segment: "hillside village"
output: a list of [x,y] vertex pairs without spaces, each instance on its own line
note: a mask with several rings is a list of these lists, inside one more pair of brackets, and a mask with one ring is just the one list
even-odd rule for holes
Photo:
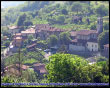
[[[95,53],[100,52],[98,49],[98,45],[97,38],[98,40],[98,35],[103,32],[103,19],[99,17],[97,20],[97,29],[95,30],[88,30],[84,29],[79,31],[69,31],[71,35],[70,36],[72,40],[71,41],[67,46],[66,44],[67,50],[68,51],[72,53],[81,52],[86,53],[90,52],[91,54]],[[20,31],[20,28],[16,26],[9,27],[9,32],[13,35],[13,39],[9,47],[10,52],[16,52],[19,47],[23,46],[23,41],[27,39],[27,36],[31,35],[36,39],[39,37],[41,38],[39,39],[45,40],[51,35],[55,35],[59,37],[59,35],[61,32],[65,32],[66,30],[61,29],[53,27],[52,27],[48,24],[38,24],[35,26],[33,26],[29,29],[24,30],[26,31]],[[105,46],[104,51],[109,51],[109,44],[105,44],[104,46],[104,48]],[[31,46],[29,48],[37,47],[37,43],[31,43],[33,44],[27,46]],[[61,45],[60,43],[54,46],[60,47]],[[108,57],[107,52],[105,56]],[[38,40],[34,40],[36,41]],[[50,50],[50,47],[49,48]]]
[[[103,28],[102,30],[103,24],[103,19],[99,17],[97,20],[97,29],[95,30],[87,30],[73,31],[69,31],[71,35],[69,36],[73,39],[66,45],[66,51],[67,49],[68,53],[73,53],[74,55],[74,53],[78,55],[82,54],[84,55],[88,55],[88,57],[92,57],[93,56],[94,58],[95,54],[97,57],[97,53],[100,53],[98,52],[102,53],[100,54],[108,58],[109,56],[109,44],[106,44],[105,43],[103,52],[102,52],[99,51],[98,46],[98,44],[97,39],[99,34],[103,32]],[[9,49],[7,52],[7,56],[9,54],[8,52],[14,53],[19,51],[17,50],[23,46],[23,41],[27,39],[27,36],[32,35],[36,40],[39,36],[41,38],[39,39],[46,40],[50,35],[54,35],[53,34],[59,37],[59,35],[60,33],[65,31],[65,30],[52,27],[48,24],[38,24],[35,26],[33,26],[29,29],[24,30],[26,31],[20,31],[20,28],[16,26],[9,27],[9,32],[12,33],[13,37],[12,44],[10,44]],[[37,40],[30,45],[27,45],[27,49],[30,53],[30,51],[34,51],[37,46]],[[53,46],[56,51],[61,47],[61,44],[60,43]],[[38,62],[38,66],[40,66],[39,64],[42,64]],[[49,49],[51,49],[51,47],[46,48]],[[42,68],[45,69],[45,67]],[[49,52],[48,50],[47,52]],[[3,56],[5,56],[4,54]],[[25,67],[24,68],[25,70]]]
[[[21,15],[21,18],[19,17],[17,20],[18,24],[14,23],[13,25],[8,25],[7,27],[8,31],[4,32],[1,33],[1,42],[2,40],[1,47],[2,45],[1,58],[2,62],[1,69],[1,75],[2,77],[9,76],[11,77],[12,75],[16,77],[24,77],[26,82],[45,82],[50,76],[51,80],[57,79],[57,77],[54,73],[58,71],[60,75],[60,71],[60,70],[53,71],[53,73],[50,72],[53,67],[56,70],[58,64],[59,68],[57,69],[63,69],[63,67],[61,67],[65,64],[68,64],[65,66],[69,67],[68,63],[72,61],[66,62],[66,61],[72,57],[70,56],[65,56],[67,55],[73,55],[80,56],[77,58],[83,58],[82,60],[83,62],[80,62],[84,68],[83,64],[88,67],[91,66],[91,67],[95,65],[96,64],[100,66],[101,66],[105,64],[104,60],[108,62],[109,59],[109,35],[108,33],[106,37],[102,38],[102,36],[104,36],[109,32],[105,30],[105,21],[107,21],[109,17],[108,15],[108,18],[101,16],[97,16],[97,18],[93,21],[94,25],[94,26],[90,28],[89,25],[91,24],[92,20],[88,18],[91,13],[86,14],[88,17],[85,19],[83,16],[79,15],[78,17],[78,11],[76,16],[76,14],[72,16],[72,24],[71,22],[72,27],[68,26],[64,26],[67,25],[64,21],[63,25],[61,19],[56,25],[54,22],[57,22],[58,18],[56,21],[53,21],[49,19],[49,22],[47,23],[43,19],[41,20],[45,22],[43,23],[39,23],[38,21],[35,23],[28,22],[23,25],[21,20],[23,16],[25,20],[25,15]],[[107,72],[109,68],[107,68],[107,70],[102,77],[106,77]],[[53,14],[51,15],[57,15],[61,12],[60,11]],[[64,29],[61,27],[56,27],[59,25],[63,26],[66,28]],[[73,63],[76,60],[77,65],[78,64],[77,59],[74,59]],[[61,65],[60,60],[60,58],[64,61],[61,61],[63,65]],[[62,74],[67,72],[68,71],[64,72],[65,70],[61,70],[62,71],[63,73]],[[66,14],[65,21],[68,16],[70,16]],[[86,27],[81,27],[83,23]],[[63,60],[63,56],[68,59]],[[52,73],[55,78],[51,78]],[[86,61],[89,64],[88,66],[85,62]],[[26,27],[27,24],[32,24],[27,26]],[[60,56],[59,60],[57,56]],[[108,63],[106,65],[105,67],[107,67]],[[87,23],[85,25],[84,21],[85,22]],[[63,76],[58,76],[58,77],[62,77]],[[52,16],[48,16],[50,17],[52,18]],[[108,78],[102,79],[107,79],[108,81]],[[82,82],[86,82],[88,81],[84,81]],[[36,16],[39,17],[40,19],[40,16]],[[28,16],[26,19],[29,18]],[[27,20],[23,21],[26,22]],[[50,65],[50,70],[49,67],[48,67]],[[61,53],[62,57],[60,55]],[[51,65],[52,62],[53,65]],[[68,73],[71,74],[71,73],[72,72]],[[44,11],[45,13],[45,8]],[[7,36],[5,35],[8,34]],[[4,42],[7,41],[9,42]],[[57,57],[56,59],[54,58]],[[52,66],[57,66],[55,67]]]

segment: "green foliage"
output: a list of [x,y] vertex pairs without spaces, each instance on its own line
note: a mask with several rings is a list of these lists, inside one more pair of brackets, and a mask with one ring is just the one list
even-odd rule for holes
[[29,59],[25,61],[24,60],[24,64],[28,64],[27,63],[31,64],[36,62],[36,60],[32,58]]
[[96,30],[96,24],[94,23],[93,22],[90,26],[91,31],[92,30]]
[[26,18],[26,14],[22,14],[24,15],[19,16],[17,24],[17,26],[25,26],[23,25]]
[[31,83],[33,82],[37,82],[37,78],[38,74],[33,71],[35,70],[31,69],[27,69],[27,70],[22,72],[22,77],[26,80]]
[[98,57],[97,60],[98,61],[96,62],[105,61],[108,59],[104,57]]
[[[108,82],[109,78],[108,77],[108,73],[104,73],[107,72],[109,72],[108,68],[107,69],[105,65],[104,67],[105,63],[104,65],[94,64],[90,65],[82,58],[75,55],[65,54],[60,54],[62,53],[58,54],[59,53],[52,55],[49,59],[49,65],[48,63],[46,67],[49,74],[47,75],[49,82],[54,82],[56,83],[61,82],[66,83],[64,82],[81,83],[97,83]],[[108,66],[109,68],[109,64],[107,64],[107,68]],[[104,75],[106,76],[103,76]]]
[[109,30],[109,22],[105,22],[103,28],[104,26],[104,30]]
[[24,26],[27,26],[25,27],[30,26],[34,24],[30,21],[26,21],[24,22]]
[[[26,83],[27,82],[24,78],[12,76],[13,75],[9,75],[1,77],[1,83],[20,83],[25,82]],[[1,87],[18,87],[18,85],[11,85],[8,85],[4,86]],[[24,85],[19,85],[20,86],[22,87]]]
[[47,69],[49,73],[47,76],[50,82],[56,82],[54,83],[59,82],[76,82],[75,79],[77,75],[76,76],[76,72],[77,74],[81,72],[78,72],[80,68],[77,68],[81,66],[81,67],[87,64],[87,62],[79,57],[70,55],[71,54],[56,54],[54,55],[53,55],[49,58],[50,62],[47,66]]
[[70,34],[67,32],[62,32],[60,35],[60,40],[61,44],[68,44],[69,43],[71,39],[70,38]]
[[46,49],[48,45],[46,41],[45,40],[41,40],[37,42],[37,47],[38,47],[44,50],[45,49]]
[[109,42],[109,31],[105,31],[101,33],[98,37],[98,39],[99,49],[101,50],[105,47],[103,45],[110,43]]
[[57,22],[57,24],[63,24],[65,20],[65,17],[63,15],[59,15],[61,16],[58,16],[56,20]]
[[[43,52],[38,51],[34,52],[25,52],[22,51],[21,55],[20,53],[20,60],[21,58],[20,62],[22,63],[23,64],[28,63],[26,64],[31,64],[35,62],[43,62],[44,56],[43,57]],[[5,59],[5,64],[6,66],[17,63],[19,62],[19,59],[18,56],[19,58],[18,53],[13,54],[15,55],[10,56]]]
[[108,14],[108,9],[103,5],[101,5],[96,8],[96,12],[98,15],[99,16],[104,17],[102,16],[107,16]]
[[82,10],[82,4],[78,3],[80,2],[76,2],[72,4],[71,10],[77,12],[78,15],[78,12]]
[[60,53],[68,53],[67,48],[65,45],[61,45],[61,47],[59,48],[57,52]]
[[58,39],[56,35],[50,35],[49,40],[48,38],[48,43],[50,46],[54,46],[57,45],[58,41]]
[[68,13],[69,12],[65,9],[63,9],[61,10],[62,14],[67,15]]
[[103,75],[103,78],[101,79],[103,83],[109,83],[109,75]]

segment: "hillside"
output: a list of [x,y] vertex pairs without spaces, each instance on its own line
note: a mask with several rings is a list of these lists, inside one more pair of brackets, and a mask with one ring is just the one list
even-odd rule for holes
[[[47,23],[55,27],[66,29],[78,30],[79,29],[96,29],[96,25],[93,24],[96,24],[98,16],[102,16],[104,19],[105,17],[104,22],[106,21],[108,23],[109,10],[108,5],[109,5],[107,1],[91,1],[93,2],[87,1],[76,1],[78,2],[71,1],[73,2],[65,1],[64,2],[58,1],[26,1],[28,2],[24,2],[24,4],[18,5],[20,6],[5,8],[7,9],[2,9],[1,16],[2,16],[1,23],[2,26],[11,25],[17,25],[17,24],[19,17],[25,13],[26,15],[26,22],[32,22],[33,25],[38,24],[47,24]],[[87,20],[89,20],[89,24],[88,22]],[[29,25],[25,25],[23,26],[27,26]],[[81,19],[78,18],[82,17],[81,18]]]

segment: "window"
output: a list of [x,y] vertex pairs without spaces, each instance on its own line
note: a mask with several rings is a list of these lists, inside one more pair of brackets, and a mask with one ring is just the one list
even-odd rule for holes
[[92,46],[93,48],[93,45]]
[[94,46],[97,48],[97,45]]

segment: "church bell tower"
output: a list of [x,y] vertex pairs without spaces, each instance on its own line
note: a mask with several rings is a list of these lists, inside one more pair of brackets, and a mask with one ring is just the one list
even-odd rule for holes
[[98,34],[102,33],[103,31],[103,18],[101,17],[100,16],[97,20],[97,30]]

